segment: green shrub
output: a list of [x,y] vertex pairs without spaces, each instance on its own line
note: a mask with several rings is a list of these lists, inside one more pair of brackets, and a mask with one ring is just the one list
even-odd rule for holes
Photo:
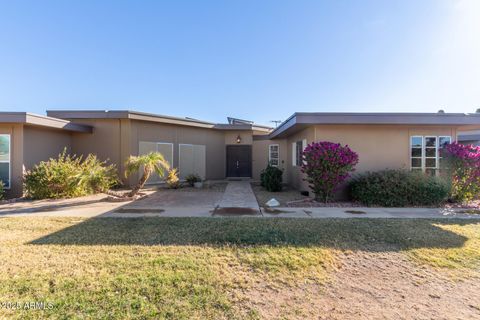
[[4,184],[0,179],[0,200],[3,200],[4,198]]
[[115,165],[107,165],[105,161],[100,161],[94,154],[89,154],[81,164],[81,168],[80,179],[82,184],[85,184],[88,193],[99,193],[104,192],[108,190],[119,183],[116,167]]
[[84,159],[80,157],[68,155],[65,150],[55,159],[52,158],[47,161],[43,161],[38,164],[31,170],[26,173],[24,177],[24,184],[26,196],[34,199],[57,198],[71,198],[105,191],[118,183],[115,165],[109,165],[97,159],[95,155],[89,155]]
[[199,175],[195,174],[190,174],[185,177],[186,182],[192,187],[194,186],[194,183],[199,182],[201,181],[201,177]]
[[451,199],[460,202],[466,202],[480,198],[480,146],[465,145],[455,142],[449,144],[448,143],[442,151],[444,152],[441,164],[442,169],[451,180],[452,187],[451,194]]
[[261,181],[261,186],[265,188],[268,191],[273,192],[277,192],[282,190],[282,179],[283,171],[280,169],[276,167],[269,165],[265,168],[267,169],[262,170],[260,177]]
[[422,173],[403,170],[385,170],[377,172],[368,172],[352,179],[349,186],[352,199],[360,202],[368,206],[401,207],[412,206],[435,206],[440,204],[447,199],[450,191],[450,186],[446,181],[436,177],[426,175]]

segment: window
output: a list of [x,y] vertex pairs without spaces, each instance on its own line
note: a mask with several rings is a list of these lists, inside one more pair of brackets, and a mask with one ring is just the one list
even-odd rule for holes
[[273,166],[278,166],[279,164],[279,145],[277,144],[271,144],[273,145],[269,145],[269,164]]
[[437,137],[433,137],[429,136],[424,138],[425,154],[425,172],[430,175],[435,175],[436,173],[436,169],[438,168],[437,159],[438,161],[437,147],[438,149],[437,141]]
[[438,155],[439,167],[442,168],[444,167],[443,162],[442,164],[443,158],[443,154],[445,146],[446,145],[451,143],[451,137],[449,136],[441,136],[439,137],[438,150]]
[[441,137],[433,136],[412,136],[410,140],[410,145],[411,169],[422,171],[430,175],[435,175],[439,172],[441,156],[442,151],[445,145],[451,142],[451,136],[439,136]]
[[303,142],[301,141],[297,141],[296,144],[296,166],[301,166],[302,162],[303,152]]
[[10,182],[11,167],[10,159],[11,161],[10,148],[11,150],[10,141],[10,134],[0,134],[0,181],[2,181],[6,189],[10,189]]
[[423,137],[419,136],[412,136],[411,138],[411,142],[410,146],[411,150],[411,169],[414,170],[422,170],[423,164],[422,166],[423,148]]
[[292,143],[292,166],[300,166],[302,165],[303,151],[305,148],[307,143],[305,138],[304,140],[297,141]]

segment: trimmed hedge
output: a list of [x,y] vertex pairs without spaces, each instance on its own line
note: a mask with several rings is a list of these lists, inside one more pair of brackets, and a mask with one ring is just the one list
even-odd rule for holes
[[262,170],[260,177],[261,182],[261,186],[265,188],[267,191],[272,192],[277,192],[282,190],[282,180],[283,171],[280,169],[276,167],[269,165],[265,168],[267,169]]
[[419,172],[414,172],[403,170],[385,170],[377,172],[369,172],[357,176],[349,183],[350,193],[353,200],[358,201],[365,205],[370,206],[396,207],[419,206],[438,206],[448,198],[450,191],[450,186],[448,182],[437,177],[429,176]]

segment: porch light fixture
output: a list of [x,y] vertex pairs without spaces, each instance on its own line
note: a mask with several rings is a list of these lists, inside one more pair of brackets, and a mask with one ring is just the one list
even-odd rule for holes
[[236,139],[236,143],[239,144],[241,143],[241,138],[239,134]]

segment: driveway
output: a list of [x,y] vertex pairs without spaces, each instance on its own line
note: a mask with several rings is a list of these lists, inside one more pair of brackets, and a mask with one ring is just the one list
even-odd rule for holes
[[184,216],[211,216],[214,209],[223,198],[225,186],[221,187],[217,187],[200,189],[187,188],[174,190],[162,189],[158,189],[143,190],[147,197],[134,201],[113,202],[109,201],[106,195],[100,194],[70,199],[49,200],[22,200],[12,203],[0,204],[0,217],[15,216],[67,216],[90,217],[127,217],[150,216],[175,216],[179,217]]
[[222,199],[224,192],[223,190],[209,189],[205,189],[195,190],[191,188],[189,189],[183,189],[173,190],[161,189],[152,193],[146,198],[129,203],[113,211],[106,214],[106,216],[116,216],[129,217],[141,215],[148,216],[160,216],[183,217],[181,216],[189,217],[194,216],[203,217],[207,217],[211,216],[214,209]]

